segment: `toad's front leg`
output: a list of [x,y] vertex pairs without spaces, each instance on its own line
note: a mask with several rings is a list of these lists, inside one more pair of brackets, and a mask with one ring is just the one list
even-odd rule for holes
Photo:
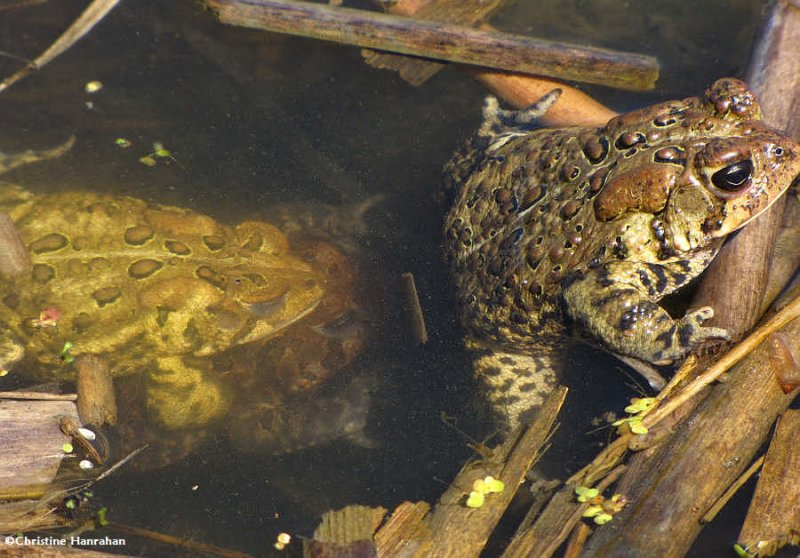
[[564,289],[563,298],[566,314],[582,329],[596,339],[609,351],[643,360],[655,364],[668,364],[678,359],[703,341],[711,339],[728,339],[730,334],[724,329],[712,327],[703,327],[702,323],[713,316],[713,308],[705,307],[687,313],[682,319],[674,320],[656,301],[673,288],[654,290],[651,276],[670,277],[671,272],[668,267],[649,265],[645,267],[635,262],[612,262],[590,270],[577,277]]

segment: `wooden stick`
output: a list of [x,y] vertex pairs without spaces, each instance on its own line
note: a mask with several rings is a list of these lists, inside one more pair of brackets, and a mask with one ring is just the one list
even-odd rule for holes
[[800,485],[797,481],[797,476],[800,469],[800,448],[797,443],[800,432],[800,410],[788,410],[781,418],[766,457],[756,490],[738,540],[741,545],[762,555],[771,555],[781,546],[800,543]]
[[564,43],[543,41],[524,36],[484,31],[446,23],[425,21],[357,10],[286,0],[206,0],[206,4],[215,12],[223,23],[297,35],[453,62],[549,76],[635,90],[652,89],[658,76],[658,64],[652,57]]

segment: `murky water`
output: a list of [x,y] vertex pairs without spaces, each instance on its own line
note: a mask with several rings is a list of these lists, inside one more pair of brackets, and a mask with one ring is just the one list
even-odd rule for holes
[[[216,430],[196,453],[176,464],[144,473],[123,471],[96,487],[96,496],[114,520],[259,555],[269,555],[277,532],[310,537],[322,511],[354,503],[392,507],[404,500],[435,500],[470,454],[465,438],[441,420],[444,414],[477,440],[492,431],[476,400],[439,249],[439,215],[432,201],[443,163],[477,125],[484,89],[454,68],[447,69],[422,87],[412,88],[390,73],[364,66],[357,49],[221,26],[190,2],[125,1],[76,48],[0,96],[0,150],[7,152],[54,146],[74,133],[78,144],[63,158],[18,170],[4,177],[39,193],[80,189],[134,196],[155,202],[192,208],[225,222],[274,218],[279,207],[302,213],[321,207],[348,206],[377,196],[347,247],[359,254],[357,263],[373,335],[363,353],[349,367],[351,376],[370,378],[371,402],[365,431],[370,443],[336,442],[301,451],[239,452]],[[701,17],[680,0],[652,3],[597,1],[517,2],[494,19],[498,27],[517,32],[654,54],[663,63],[663,79],[655,92],[632,95],[595,87],[586,90],[620,110],[666,98],[699,93],[719,75],[741,76],[760,13],[761,2],[710,2]],[[617,362],[589,351],[575,356],[571,373],[576,389],[545,469],[562,477],[582,463],[576,447],[590,452],[606,439],[606,431],[587,439],[590,418],[607,408],[620,408],[635,390]],[[14,8],[0,7],[0,50],[24,57],[35,57],[80,12],[85,2],[61,1]],[[399,299],[401,272],[414,273],[432,340],[423,349],[413,346]],[[150,168],[138,161],[160,141],[175,157]],[[128,552],[141,548],[148,556],[166,552],[162,546],[132,540]],[[0,74],[8,75],[20,67],[14,60],[0,58]],[[90,80],[101,80],[104,89],[90,96],[83,88]],[[134,146],[123,150],[114,141],[126,137]]]

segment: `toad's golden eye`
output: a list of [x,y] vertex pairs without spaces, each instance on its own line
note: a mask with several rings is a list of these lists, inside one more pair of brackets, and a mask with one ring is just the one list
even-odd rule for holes
[[753,164],[751,160],[747,159],[732,164],[714,173],[711,178],[712,183],[721,190],[727,192],[738,192],[748,187],[753,173]]

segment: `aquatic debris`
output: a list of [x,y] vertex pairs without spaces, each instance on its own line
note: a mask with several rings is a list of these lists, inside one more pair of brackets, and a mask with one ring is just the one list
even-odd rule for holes
[[466,502],[466,506],[470,508],[481,508],[485,502],[486,495],[493,493],[500,493],[504,491],[506,485],[501,481],[491,476],[487,476],[483,479],[478,479],[474,481],[472,487],[473,489],[470,493]]
[[31,266],[30,256],[27,249],[18,232],[16,227],[8,214],[0,211],[0,273],[8,277],[13,277],[29,270]]
[[99,91],[103,88],[103,83],[97,80],[93,80],[86,83],[84,87],[85,92],[91,94],[95,93]]
[[290,544],[291,540],[291,536],[288,533],[282,532],[277,535],[276,541],[273,545],[275,549],[279,550],[283,550],[286,546]]
[[161,142],[153,142],[153,152],[140,158],[139,161],[147,166],[153,167],[158,164],[158,159],[169,159],[181,166],[179,161],[173,156],[171,151],[165,148]]
[[650,398],[631,398],[631,404],[626,407],[625,411],[633,415],[613,422],[612,425],[617,426],[627,425],[630,432],[636,435],[642,435],[647,434],[649,430],[642,422],[647,413],[656,405],[656,398],[648,397]]
[[63,362],[67,364],[71,364],[75,360],[74,356],[70,354],[71,349],[75,346],[71,341],[66,341],[63,346],[59,356]]
[[621,494],[614,494],[610,499],[605,499],[601,494],[599,489],[582,486],[576,486],[575,491],[578,502],[590,504],[583,513],[581,517],[592,519],[596,525],[603,525],[612,520],[614,515],[623,509],[627,503],[627,498]]
[[55,307],[45,307],[40,312],[39,318],[33,320],[33,326],[38,328],[55,327],[62,316],[61,311]]
[[83,437],[90,441],[94,441],[96,438],[96,434],[91,430],[87,428],[83,427],[79,427],[77,430]]
[[94,464],[89,460],[88,459],[84,459],[79,462],[79,465],[80,469],[85,470],[89,470],[94,468]]

